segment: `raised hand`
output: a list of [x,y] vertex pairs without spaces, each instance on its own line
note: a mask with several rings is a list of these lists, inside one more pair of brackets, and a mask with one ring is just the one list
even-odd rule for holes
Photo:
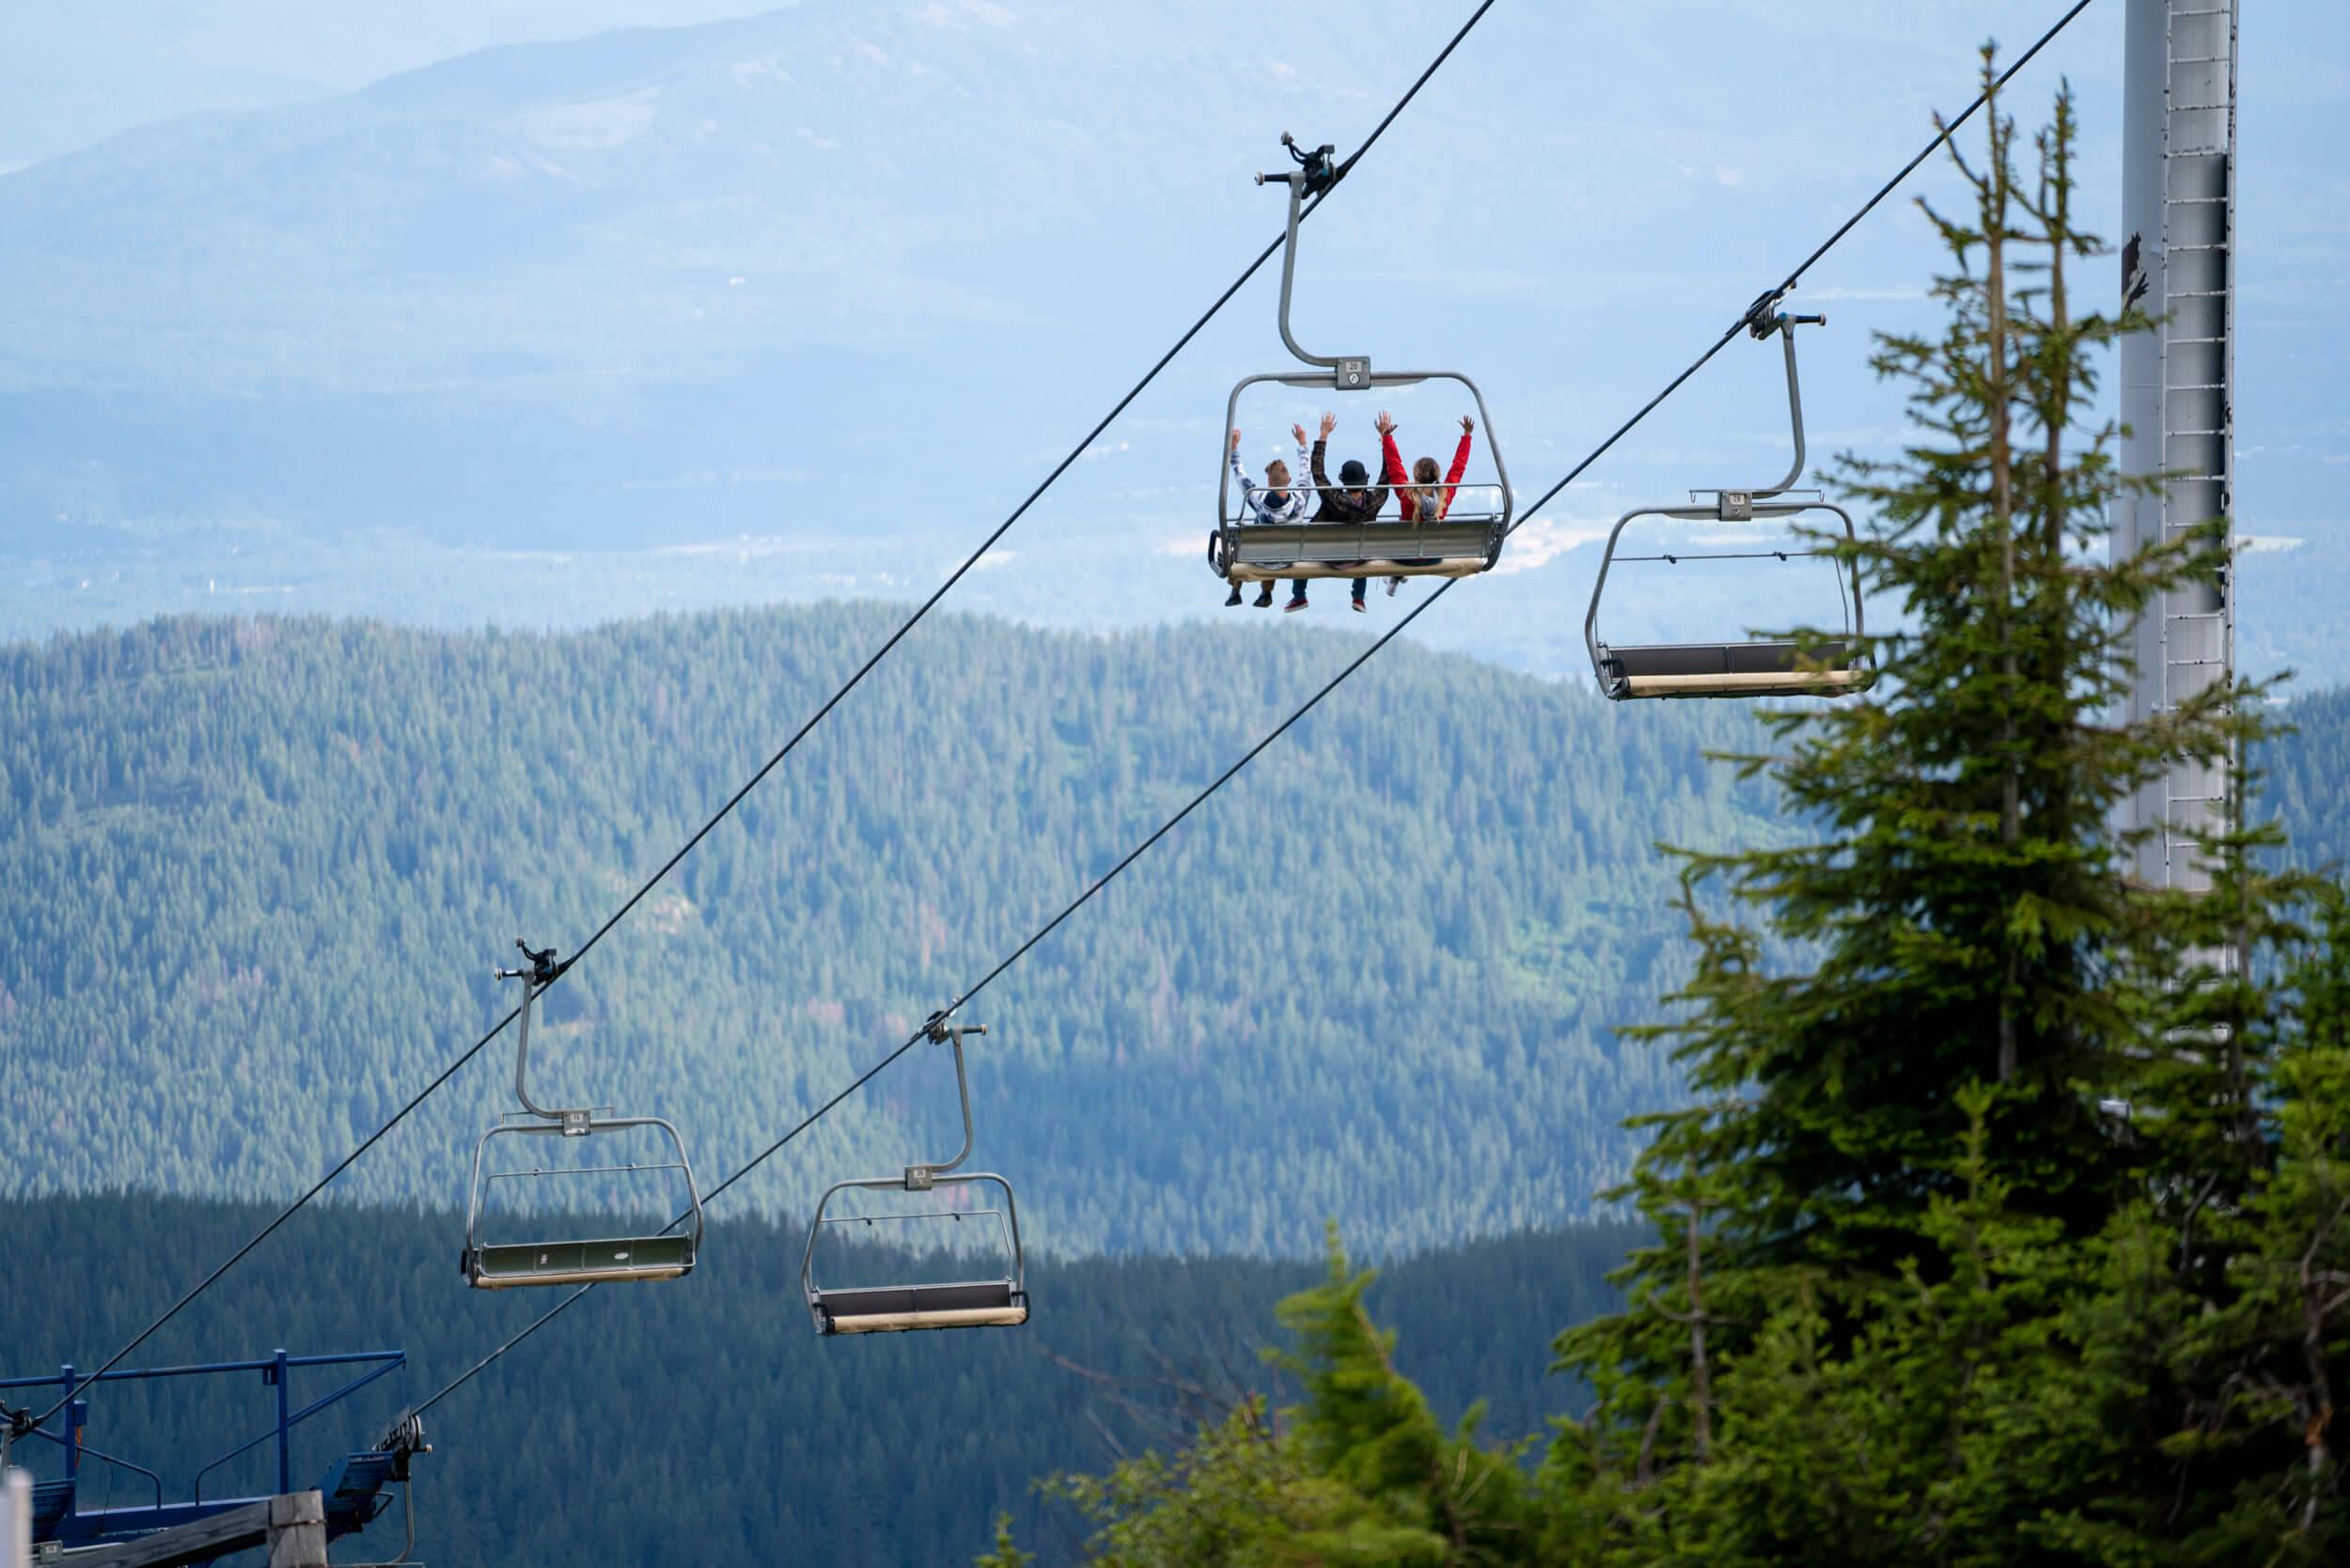
[[1325,441],[1335,428],[1337,417],[1335,413],[1326,412],[1322,417],[1320,423],[1320,434]]
[[1301,447],[1308,446],[1308,438],[1306,431],[1302,424],[1292,424],[1292,433],[1296,443]]
[[1230,450],[1236,453],[1242,443],[1242,431],[1236,428],[1230,432]]
[[1472,416],[1463,416],[1460,422],[1465,433],[1473,433],[1474,428],[1474,420]]
[[1383,410],[1378,413],[1374,421],[1375,428],[1383,436],[1391,434],[1397,427],[1395,422],[1386,411]]

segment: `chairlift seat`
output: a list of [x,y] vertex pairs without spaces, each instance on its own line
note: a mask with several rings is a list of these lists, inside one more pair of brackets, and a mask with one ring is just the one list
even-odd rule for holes
[[1222,576],[1232,583],[1359,576],[1471,576],[1486,571],[1497,558],[1506,524],[1500,513],[1453,514],[1432,525],[1405,521],[1277,525],[1233,523],[1210,540],[1210,557]]
[[[800,1281],[819,1336],[909,1330],[1018,1326],[1028,1321],[1028,1305],[1016,1202],[1010,1182],[996,1173],[960,1170],[974,1143],[969,1091],[963,1044],[964,1034],[987,1032],[983,1025],[950,1027],[943,1011],[930,1019],[925,1031],[932,1042],[950,1045],[964,1130],[963,1148],[949,1160],[905,1167],[900,1175],[837,1182],[819,1198],[802,1262]],[[899,1286],[823,1287],[814,1278],[817,1246],[827,1227],[947,1220],[958,1224],[967,1218],[985,1226],[991,1220],[1002,1243],[1007,1277],[984,1281],[945,1281]],[[969,1192],[990,1188],[1000,1194],[1001,1206],[841,1216],[827,1214],[834,1200],[846,1190],[934,1194],[948,1188]]]
[[[488,1290],[677,1279],[693,1270],[704,1227],[701,1200],[683,1142],[673,1124],[659,1117],[616,1117],[598,1107],[544,1106],[531,1099],[526,1079],[532,1014],[537,998],[562,972],[552,948],[537,953],[516,939],[531,966],[494,971],[499,980],[524,980],[524,996],[517,1012],[514,1091],[521,1105],[482,1135],[476,1145],[461,1266],[472,1287]],[[683,1191],[688,1206],[664,1231],[650,1236],[485,1242],[481,1235],[488,1195],[498,1183],[546,1190],[544,1184],[577,1178],[674,1177]],[[494,1140],[509,1137],[530,1142],[592,1140],[600,1150],[615,1146],[604,1139],[642,1132],[658,1134],[666,1156],[659,1159],[616,1159],[613,1163],[486,1168],[484,1158]]]
[[1584,624],[1586,641],[1602,694],[1610,699],[1691,698],[1841,697],[1867,688],[1873,677],[1865,658],[1865,616],[1857,561],[1836,561],[1833,547],[1721,552],[1679,549],[1622,559],[1675,564],[1691,560],[1827,559],[1835,573],[1844,620],[1841,636],[1748,639],[1677,644],[1617,645],[1606,641],[1598,629],[1601,606],[1626,527],[1643,518],[1679,523],[1768,522],[1794,524],[1808,515],[1825,514],[1840,522],[1847,547],[1857,538],[1846,510],[1794,487],[1802,476],[1806,448],[1794,327],[1825,324],[1824,316],[1794,316],[1776,311],[1777,296],[1769,296],[1750,311],[1748,328],[1757,340],[1775,335],[1781,338],[1794,455],[1788,473],[1775,485],[1749,489],[1692,491],[1692,504],[1637,508],[1622,515],[1606,537]]
[[990,1326],[1020,1326],[1028,1320],[1027,1295],[1010,1279],[931,1284],[901,1287],[809,1288],[809,1302],[820,1332],[826,1335]]
[[1808,645],[1790,640],[1723,643],[1617,646],[1599,644],[1599,665],[1609,697],[1687,698],[1791,696],[1839,697],[1865,688],[1870,672],[1854,665],[1849,643],[1824,639]]
[[465,1267],[472,1285],[484,1289],[674,1279],[690,1272],[697,1262],[694,1236],[673,1233],[644,1237],[487,1245],[467,1250]]

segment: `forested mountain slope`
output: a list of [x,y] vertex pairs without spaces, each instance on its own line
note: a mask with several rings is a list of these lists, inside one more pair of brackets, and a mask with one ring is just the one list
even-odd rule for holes
[[2274,716],[2291,730],[2256,749],[2250,760],[2258,775],[2259,814],[2278,820],[2290,837],[2285,855],[2293,863],[2311,868],[2342,867],[2350,861],[2350,687],[2298,695]]
[[[0,1064],[12,1114],[0,1127],[0,1185],[17,1197],[123,1184],[184,1193],[287,1194],[369,1131],[513,1002],[488,977],[517,933],[570,950],[880,642],[898,610],[838,607],[637,621],[575,636],[443,635],[353,623],[179,620],[1,650]],[[1619,1118],[1670,1097],[1673,1074],[1650,1048],[1619,1046],[1609,1027],[1647,1013],[1681,959],[1658,838],[1709,845],[1777,833],[1700,753],[1753,735],[1741,713],[1700,706],[1610,711],[1580,693],[1410,649],[1391,650],[970,1009],[994,1029],[973,1056],[981,1162],[1014,1176],[1041,1247],[1312,1253],[1328,1216],[1371,1251],[1579,1215],[1625,1159]],[[1097,638],[942,618],[916,635],[551,996],[535,1067],[544,1091],[677,1118],[708,1180],[735,1167],[959,994],[1331,673],[1357,644],[1296,626],[1174,630]],[[821,1184],[953,1147],[951,1078],[932,1052],[913,1056],[728,1198],[734,1207],[806,1206]],[[338,1192],[461,1202],[470,1141],[509,1100],[501,1042],[350,1174]]]
[[[818,1341],[797,1294],[798,1231],[748,1219],[713,1224],[703,1268],[682,1283],[601,1290],[427,1416],[434,1453],[416,1462],[420,1559],[488,1568],[560,1568],[594,1562],[689,1561],[704,1568],[791,1562],[953,1564],[972,1560],[999,1511],[1018,1514],[1023,1535],[1060,1560],[1075,1520],[1039,1512],[1032,1478],[1107,1462],[1109,1443],[1170,1445],[1183,1432],[1163,1378],[1266,1387],[1256,1347],[1279,1341],[1272,1304],[1318,1275],[1314,1263],[1143,1258],[1042,1264],[1030,1272],[1036,1317],[1026,1330]],[[456,1271],[457,1215],[337,1206],[305,1215],[133,1359],[133,1365],[404,1347],[411,1367],[299,1428],[295,1470],[307,1484],[550,1304],[467,1291]],[[1525,1436],[1575,1403],[1574,1384],[1546,1376],[1550,1334],[1612,1305],[1601,1278],[1636,1240],[1627,1225],[1507,1236],[1399,1262],[1375,1284],[1372,1309],[1399,1331],[1397,1355],[1449,1418],[1486,1397],[1489,1432]],[[64,1360],[91,1368],[176,1291],[254,1231],[260,1210],[182,1200],[103,1196],[0,1208],[0,1376],[51,1375]],[[197,1465],[268,1428],[273,1392],[251,1377],[106,1386],[93,1395],[89,1444],[160,1470],[176,1488]],[[270,1487],[274,1459],[268,1444],[208,1481],[208,1495]],[[337,1558],[390,1558],[401,1542],[397,1513]],[[337,1376],[318,1371],[295,1383],[298,1402],[327,1392]],[[113,1501],[145,1500],[137,1477],[115,1476]],[[91,1461],[88,1502],[103,1502],[107,1467]],[[55,1474],[54,1450],[33,1444],[33,1462]]]

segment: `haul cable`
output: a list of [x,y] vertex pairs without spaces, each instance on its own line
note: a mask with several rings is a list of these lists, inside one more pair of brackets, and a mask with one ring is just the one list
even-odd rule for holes
[[[928,1036],[932,1026],[947,1019],[993,983],[1227,784],[1462,580],[1449,579],[1346,665],[1293,712],[944,1011],[703,1197],[706,1205],[776,1153]],[[1778,285],[1749,305],[1715,342],[1571,469],[1512,525],[1514,533],[1632,431],[1779,298],[1798,286],[1803,275],[1945,143],[2003,86],[2093,2],[2078,0],[1955,118],[1942,124],[1938,133]],[[597,1287],[593,1282],[579,1287],[415,1407],[419,1415],[461,1388]]]
[[[556,981],[624,918],[815,729],[979,562],[1284,244],[1286,235],[1270,243],[1036,486],[785,743],[554,972]],[[57,1413],[168,1323],[309,1202],[509,1027],[521,1010],[517,1007],[449,1064],[433,1080],[238,1249],[38,1418],[11,1410],[3,1424],[19,1435]],[[1331,184],[1300,215],[1308,217],[1382,136],[1497,1],[1482,0],[1375,126],[1360,147],[1338,165]]]

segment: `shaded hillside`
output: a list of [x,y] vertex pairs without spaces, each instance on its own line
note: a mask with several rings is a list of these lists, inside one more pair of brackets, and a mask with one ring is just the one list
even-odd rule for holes
[[[838,607],[643,621],[572,636],[452,636],[312,621],[170,622],[0,651],[0,1051],[10,1105],[0,1186],[17,1196],[119,1184],[244,1196],[290,1192],[378,1123],[511,1004],[488,977],[518,933],[570,950],[879,642],[896,611]],[[1611,710],[1574,691],[1402,648],[1386,654],[969,1010],[994,1030],[974,1055],[981,1161],[1022,1181],[1031,1231],[1046,1249],[1314,1251],[1326,1215],[1372,1250],[1577,1215],[1624,1166],[1622,1117],[1671,1098],[1674,1074],[1650,1047],[1620,1048],[1610,1026],[1647,1014],[1683,960],[1657,839],[1712,845],[1778,834],[1700,753],[1752,735],[1741,712],[1693,706]],[[734,1168],[967,987],[1336,668],[1355,644],[1326,635],[1184,629],[1094,639],[946,618],[922,630],[551,996],[536,1072],[545,1091],[675,1116],[710,1177]],[[803,1205],[836,1176],[889,1170],[953,1135],[951,1080],[934,1053],[914,1055],[728,1198],[730,1206]],[[460,1201],[472,1138],[509,1102],[504,1044],[488,1051],[345,1180],[352,1195]]]
[[[427,1417],[435,1451],[416,1464],[421,1559],[503,1568],[686,1560],[710,1568],[792,1561],[951,1563],[970,1560],[1003,1510],[1056,1560],[1074,1521],[1041,1513],[1031,1478],[1104,1463],[1113,1443],[1166,1442],[1183,1418],[1167,1378],[1263,1388],[1274,1301],[1315,1278],[1314,1264],[1152,1258],[1038,1265],[1029,1278],[1037,1315],[1026,1330],[818,1341],[796,1293],[798,1232],[757,1221],[714,1225],[700,1270],[681,1284],[606,1289],[578,1306]],[[144,1351],[133,1365],[404,1347],[411,1368],[301,1428],[295,1471],[313,1482],[348,1446],[365,1446],[405,1405],[421,1401],[550,1303],[466,1291],[454,1266],[460,1218],[448,1214],[339,1209],[306,1215]],[[1545,1376],[1550,1334],[1611,1304],[1601,1278],[1636,1240],[1628,1226],[1504,1237],[1400,1262],[1374,1287],[1372,1309],[1399,1329],[1398,1355],[1449,1416],[1489,1398],[1489,1431],[1526,1435],[1572,1401],[1572,1386]],[[8,1376],[50,1374],[65,1359],[91,1367],[176,1291],[254,1231],[259,1211],[168,1200],[62,1199],[1,1211],[0,1329]],[[272,1391],[249,1378],[104,1386],[93,1399],[89,1444],[164,1471],[169,1482],[268,1426]],[[211,1480],[212,1493],[273,1484],[268,1445]],[[397,1513],[337,1558],[390,1557],[400,1544]],[[134,1477],[112,1477],[114,1501],[144,1500]],[[332,1373],[313,1373],[295,1389],[306,1400],[333,1387]],[[103,1501],[110,1472],[90,1463],[90,1503]]]

